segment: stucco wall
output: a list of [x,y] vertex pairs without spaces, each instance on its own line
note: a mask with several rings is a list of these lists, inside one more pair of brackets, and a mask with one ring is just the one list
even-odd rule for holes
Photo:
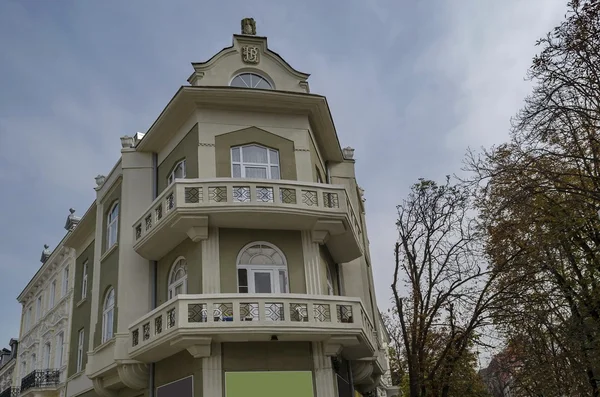
[[187,239],[158,261],[157,278],[157,293],[158,305],[162,304],[168,300],[168,287],[170,270],[175,261],[178,257],[182,256],[186,259],[188,275],[187,284],[187,294],[198,294],[202,293],[202,254],[201,243],[194,243],[191,239]]
[[165,384],[193,375],[194,385],[194,396],[202,396],[202,358],[194,359],[187,351],[183,351],[156,363],[155,368],[155,386],[159,387]]
[[[71,322],[70,341],[69,343],[70,349],[68,360],[68,378],[77,372],[77,360],[79,333],[80,329],[84,329],[84,349],[82,371],[87,363],[87,349],[90,332],[90,326],[93,274],[94,255],[95,241],[93,240],[76,259],[75,268],[73,307]],[[87,295],[85,300],[81,300],[82,292],[82,281],[84,264],[87,260]]]
[[198,125],[196,124],[158,166],[158,178],[157,185],[159,194],[166,188],[168,176],[177,162],[184,159],[186,160],[186,178],[198,178],[199,173],[198,168]]
[[252,127],[216,136],[215,139],[216,177],[231,177],[231,147],[256,143],[279,151],[280,170],[281,179],[288,180],[296,180],[296,165],[294,147],[294,142],[279,136],[255,127]]
[[241,342],[237,343],[222,343],[222,365],[224,371],[287,371],[302,370],[313,371],[313,366],[311,348],[310,342],[260,342],[248,343]]
[[264,241],[272,244],[278,247],[283,253],[287,260],[289,284],[291,293],[306,293],[306,286],[303,254],[300,231],[270,230],[238,229],[219,229],[219,243],[221,274],[221,293],[237,293],[237,270],[236,263],[237,257],[241,249],[246,245],[252,242],[259,241]]
[[100,265],[100,273],[98,311],[98,320],[95,326],[94,339],[94,347],[99,346],[102,342],[102,318],[104,301],[106,294],[110,287],[114,288],[115,296],[115,302],[113,320],[113,336],[116,331],[118,319],[117,313],[119,304],[118,288],[118,268],[119,264],[118,259],[118,249],[116,249],[103,259]]

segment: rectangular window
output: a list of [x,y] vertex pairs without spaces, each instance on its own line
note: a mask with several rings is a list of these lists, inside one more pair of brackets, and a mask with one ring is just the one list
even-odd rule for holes
[[76,369],[77,367],[77,372],[81,372],[83,368],[83,364],[84,344],[85,331],[86,330],[82,329],[79,331],[78,338],[77,358],[77,362]]
[[27,311],[25,322],[25,326],[26,330],[29,330],[31,327],[33,318],[32,313],[32,307],[30,306]]
[[36,369],[37,367],[37,359],[36,354],[32,354],[31,357],[31,361],[30,365],[31,365],[30,371],[32,371]]
[[87,273],[88,261],[86,260],[83,264],[83,273],[81,291],[81,299],[83,300],[87,295],[88,273],[87,275]]
[[279,151],[256,145],[248,145],[240,147],[231,147],[231,173],[233,178],[277,179],[280,179],[279,158]]
[[49,369],[50,367],[51,343],[49,342],[45,344],[44,349],[43,364],[43,368],[41,369]]
[[38,296],[36,303],[36,320],[38,320],[41,318],[42,310],[42,295]]
[[56,345],[55,358],[55,369],[59,369],[61,368],[63,364],[64,348],[64,333],[61,332],[57,337]]
[[67,292],[68,292],[69,282],[69,267],[65,268],[63,272],[62,289],[62,297],[66,296]]
[[52,282],[49,294],[50,294],[49,299],[49,309],[53,308],[54,307],[56,291],[56,284],[57,284],[56,280],[52,280],[54,281]]

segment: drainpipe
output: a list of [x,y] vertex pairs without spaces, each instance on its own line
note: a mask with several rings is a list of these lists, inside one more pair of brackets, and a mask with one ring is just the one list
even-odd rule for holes
[[[155,309],[157,306],[157,269],[158,265],[157,261],[150,261],[151,271],[151,281],[152,285],[151,292],[151,310]],[[158,176],[157,157],[157,153],[153,153],[152,164],[153,171],[152,192],[152,199],[155,200],[158,195]],[[155,363],[150,363],[149,373],[148,392],[148,397],[155,397]]]

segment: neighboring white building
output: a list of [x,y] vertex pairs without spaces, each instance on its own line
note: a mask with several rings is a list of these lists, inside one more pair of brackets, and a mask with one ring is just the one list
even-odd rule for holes
[[[68,356],[72,305],[74,250],[64,246],[62,242],[51,252],[46,244],[41,257],[42,266],[17,298],[23,307],[21,321],[19,352],[17,356],[13,386],[20,389],[20,396],[34,395],[38,396],[43,395],[53,396],[64,395],[65,376]],[[69,231],[75,227],[79,221],[72,208],[65,227]]]
[[10,349],[3,348],[0,352],[0,397],[13,397],[17,395],[18,391],[13,387],[14,379],[14,368],[15,368],[18,344],[18,340],[12,338],[9,343]]

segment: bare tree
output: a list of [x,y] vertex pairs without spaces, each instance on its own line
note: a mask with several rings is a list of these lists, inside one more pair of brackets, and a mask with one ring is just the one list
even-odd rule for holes
[[486,270],[484,255],[482,251],[482,238],[472,213],[471,193],[465,186],[451,185],[449,177],[444,185],[439,185],[432,181],[422,180],[413,186],[409,195],[398,207],[398,222],[399,240],[395,247],[395,267],[392,287],[395,303],[394,313],[397,317],[408,376],[410,397],[425,396],[448,396],[452,385],[452,376],[459,362],[469,351],[476,338],[476,331],[488,323],[488,313],[498,294],[491,288],[494,275]]

